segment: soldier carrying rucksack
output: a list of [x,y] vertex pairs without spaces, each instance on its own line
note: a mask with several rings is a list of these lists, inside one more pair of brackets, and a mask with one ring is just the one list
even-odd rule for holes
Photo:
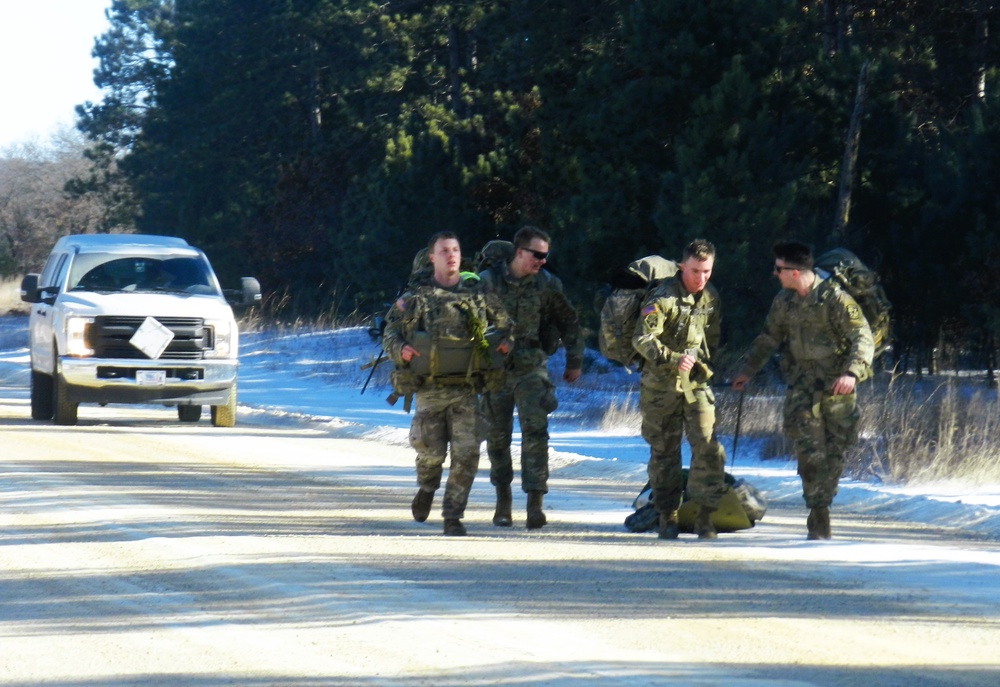
[[[410,443],[417,452],[416,467],[419,489],[411,504],[412,518],[421,523],[428,517],[450,447],[451,463],[442,506],[445,535],[463,535],[467,532],[461,522],[475,475],[478,469],[481,442],[477,395],[484,387],[485,379],[475,370],[490,367],[489,358],[493,348],[503,355],[509,352],[512,323],[497,302],[466,282],[460,275],[461,252],[457,237],[448,231],[433,235],[429,245],[429,261],[434,271],[426,280],[411,285],[410,290],[396,301],[388,314],[383,339],[383,348],[395,364],[393,382],[396,393],[414,393],[417,408],[411,424]],[[492,326],[502,333],[499,343],[493,344],[486,338],[486,330]],[[454,369],[447,369],[446,358],[462,362]],[[404,387],[401,378],[404,374],[411,387]],[[422,349],[419,338],[428,344]]]
[[862,308],[854,297],[831,274],[815,269],[811,248],[801,242],[781,242],[774,245],[775,262],[772,270],[783,288],[774,299],[762,332],[753,342],[742,369],[733,382],[734,389],[743,390],[750,378],[764,366],[774,353],[781,351],[787,385],[784,409],[784,430],[794,446],[806,505],[810,510],[807,523],[808,539],[831,539],[830,510],[844,466],[845,452],[856,440],[859,417],[855,385],[871,376],[874,347],[872,332]]
[[[513,475],[511,448],[514,412],[516,407],[522,436],[521,457],[521,487],[527,495],[527,529],[541,529],[547,522],[543,509],[543,496],[548,490],[548,415],[558,407],[554,386],[548,377],[547,362],[560,339],[566,350],[565,381],[573,383],[581,374],[583,345],[577,313],[564,294],[561,281],[555,275],[544,269],[549,253],[551,239],[547,233],[536,227],[526,226],[517,231],[507,259],[494,260],[493,264],[480,272],[480,289],[497,297],[515,324],[515,350],[508,360],[506,382],[504,388],[489,390],[483,394],[482,408],[488,419],[487,450],[491,464],[491,481],[496,488],[497,502],[493,521],[496,526],[509,527],[512,523],[512,499],[511,486]],[[495,248],[506,248],[501,244],[493,243]]]

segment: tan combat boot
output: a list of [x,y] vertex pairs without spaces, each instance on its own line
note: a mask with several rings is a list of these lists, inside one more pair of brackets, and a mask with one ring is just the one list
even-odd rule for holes
[[445,536],[465,536],[467,533],[466,529],[459,519],[455,518],[445,518],[444,523],[443,532]]
[[508,527],[512,526],[512,499],[511,485],[496,485],[496,506],[495,513],[493,517],[493,525],[500,527]]
[[706,506],[700,505],[695,519],[694,530],[699,539],[717,539],[717,532],[715,527],[711,520],[711,514],[716,510]]
[[425,491],[422,487],[417,493],[414,498],[411,505],[411,511],[414,519],[418,522],[425,522],[429,514],[432,506],[434,495],[434,491]]
[[527,521],[526,525],[527,529],[538,529],[542,527],[547,523],[547,519],[543,511],[543,497],[544,495],[542,491],[532,491],[528,492],[527,505]]
[[831,531],[829,507],[814,507],[810,511],[807,521],[807,526],[808,532],[807,539],[812,540],[829,540],[832,536]]
[[667,514],[660,513],[659,517],[658,538],[663,539],[677,539],[679,535],[679,526],[677,509]]

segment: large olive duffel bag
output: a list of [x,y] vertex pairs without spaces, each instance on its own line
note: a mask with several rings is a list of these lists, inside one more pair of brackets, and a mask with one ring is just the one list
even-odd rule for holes
[[504,368],[505,356],[497,351],[496,347],[502,339],[501,333],[494,329],[487,329],[484,336],[489,346],[489,358],[479,353],[471,339],[432,338],[427,332],[417,332],[411,337],[410,344],[420,354],[410,359],[409,368],[411,373],[423,378],[452,377],[493,370],[500,370]]

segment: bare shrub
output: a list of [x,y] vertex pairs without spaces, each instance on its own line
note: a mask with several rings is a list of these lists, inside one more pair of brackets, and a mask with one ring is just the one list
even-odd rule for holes
[[[949,481],[967,484],[1000,482],[1000,400],[996,391],[977,386],[959,377],[951,377],[932,382],[911,377],[884,374],[858,388],[862,416],[858,440],[846,457],[846,475],[898,484],[914,484]],[[715,387],[718,435],[733,438],[739,425],[740,437],[756,440],[755,448],[763,459],[794,456],[793,448],[783,435],[784,387],[773,385],[740,393],[724,387]],[[641,418],[638,408],[638,390],[633,388],[613,396],[600,421],[601,430],[616,433],[641,431]]]
[[17,313],[27,313],[29,310],[29,305],[20,299],[20,278],[12,278],[10,279],[0,280],[0,313],[6,314]]
[[629,389],[622,395],[614,395],[609,403],[602,416],[599,423],[600,430],[610,433],[619,434],[626,432],[631,433],[639,433],[641,429],[641,415],[638,408],[638,389]]
[[947,481],[969,483],[996,482],[1000,476],[1000,402],[995,391],[975,387],[956,377],[947,378],[936,383],[898,376],[883,384],[874,386],[872,392],[863,402],[863,417],[858,445],[848,466],[855,472],[871,474],[887,482],[916,484]]

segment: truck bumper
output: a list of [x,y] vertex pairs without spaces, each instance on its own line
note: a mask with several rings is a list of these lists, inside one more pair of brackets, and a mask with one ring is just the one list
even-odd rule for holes
[[229,401],[231,388],[236,384],[238,363],[234,360],[148,361],[132,359],[95,359],[60,357],[57,371],[63,381],[68,400],[79,403],[142,403],[174,405],[225,405]]

